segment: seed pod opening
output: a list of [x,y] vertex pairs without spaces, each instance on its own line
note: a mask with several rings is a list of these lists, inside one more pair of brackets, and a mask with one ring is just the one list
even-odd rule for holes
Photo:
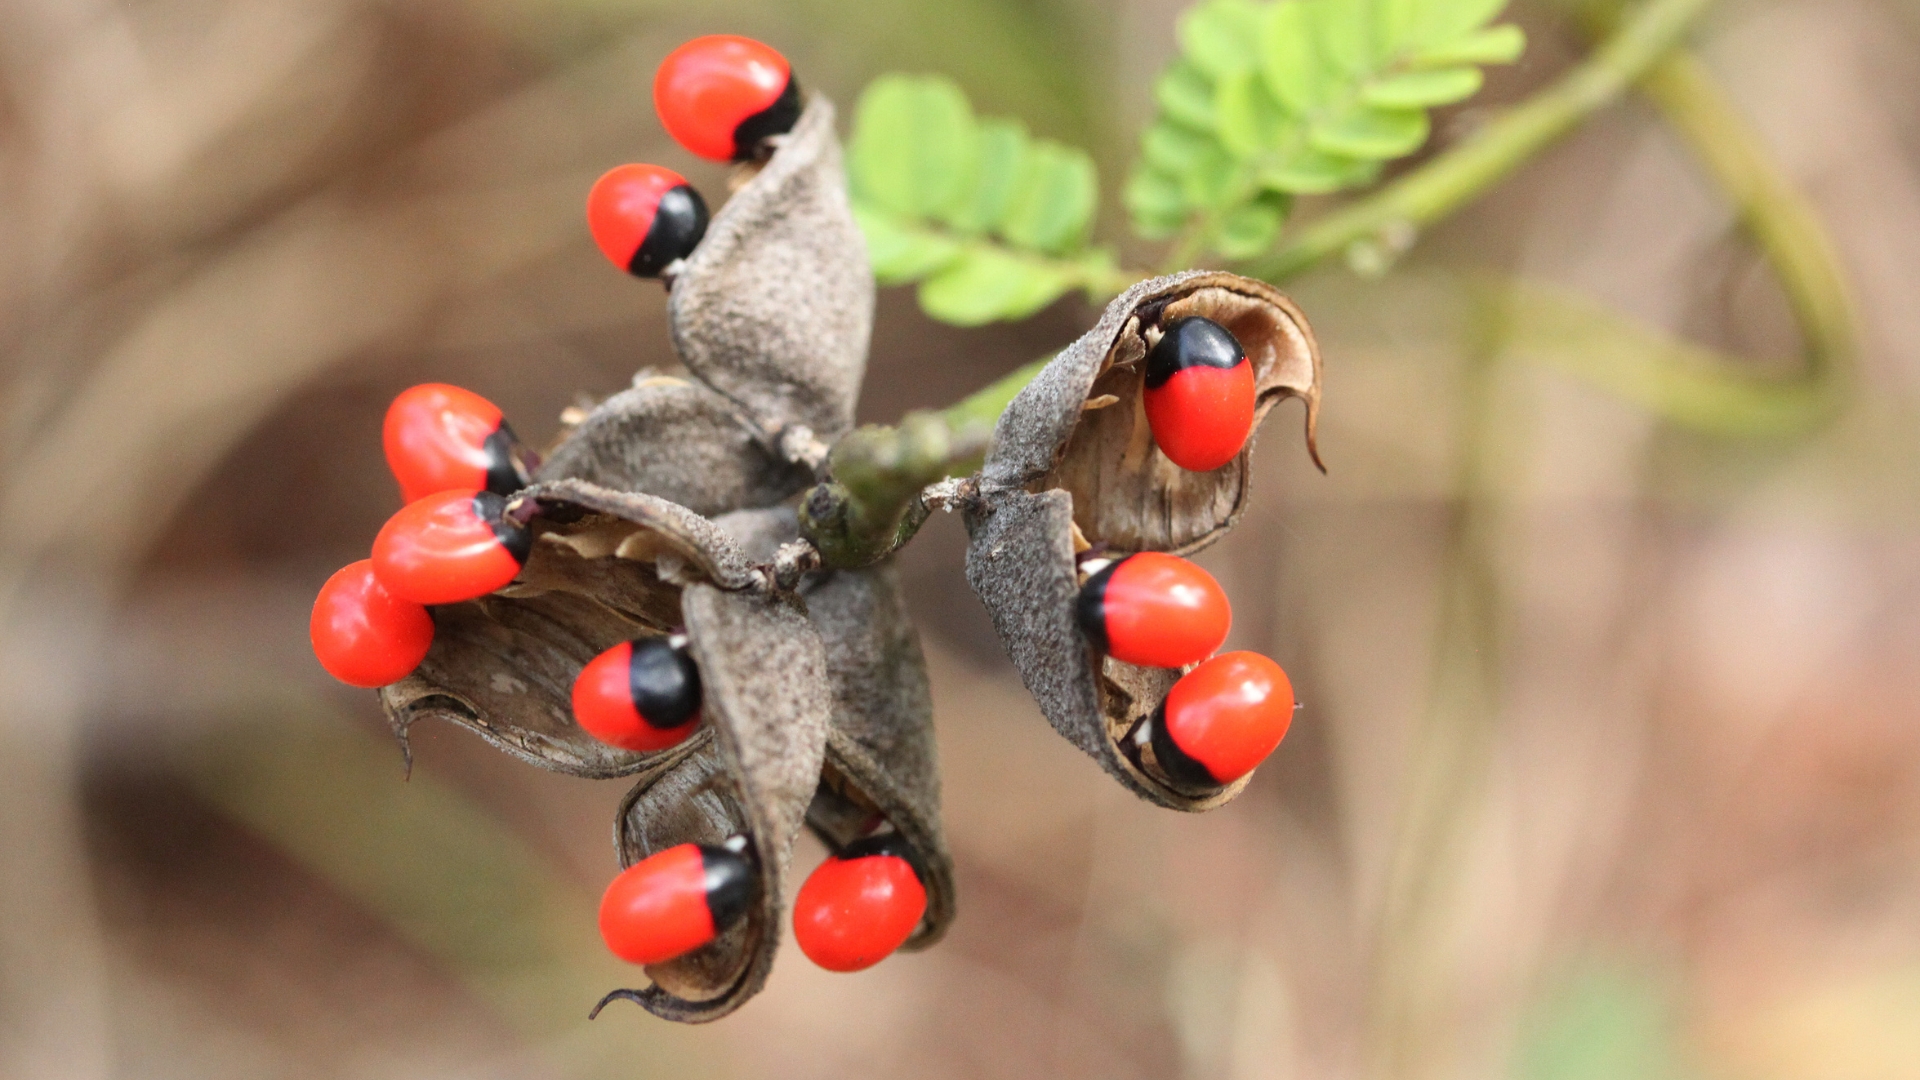
[[921,922],[901,949],[920,950],[938,941],[955,915],[953,864],[941,829],[939,784],[930,688],[920,643],[891,563],[874,567],[834,572],[805,591],[810,619],[822,639],[835,702],[822,775],[807,816],[808,824],[833,851],[844,848],[888,824],[912,850],[928,896]]
[[617,491],[641,492],[677,503],[698,514],[713,516],[743,507],[762,507],[777,503],[812,483],[811,471],[780,459],[733,403],[700,383],[643,369],[630,388],[613,395],[595,407],[548,456],[535,477],[541,481],[576,479]]
[[685,745],[693,748],[668,767],[648,774],[628,794],[616,822],[616,846],[623,867],[682,843],[720,844],[735,833],[750,836],[761,881],[745,918],[707,944],[681,957],[645,967],[652,986],[612,992],[602,1002],[625,998],[664,1018],[686,1022],[712,1021],[735,1010],[764,985],[781,934],[786,877],[795,840],[818,782],[833,704],[821,642],[793,600],[757,592],[728,592],[703,583],[686,588],[682,601],[693,652],[703,674],[710,736],[697,735]]
[[1252,435],[1232,462],[1210,472],[1189,472],[1174,464],[1154,443],[1144,405],[1147,354],[1167,324],[1188,316],[1202,316],[1232,332],[1252,364],[1257,395],[1255,427],[1280,400],[1296,396],[1305,402],[1307,449],[1318,461],[1314,438],[1320,394],[1320,355],[1308,324],[1293,302],[1265,282],[1220,272],[1194,271],[1140,283],[1112,302],[1095,328],[1063,351],[1014,399],[997,423],[993,448],[981,472],[982,490],[1019,488],[1036,493],[1059,488],[1073,496],[1073,520],[1087,540],[1121,552],[1154,551],[1187,554],[1205,547],[1232,526],[1247,502]]
[[814,94],[795,126],[766,164],[714,216],[704,237],[671,285],[669,308],[674,343],[689,372],[744,408],[771,438],[799,425],[828,440],[849,428],[866,360],[874,301],[874,283],[862,238],[848,202],[832,105]]
[[1165,699],[1180,670],[1134,666],[1103,653],[1084,631],[1075,612],[1083,583],[1075,556],[1092,546],[1116,556],[1146,551],[1188,554],[1216,540],[1230,528],[1246,505],[1251,437],[1233,460],[1210,472],[1189,472],[1167,459],[1154,443],[1144,404],[1146,358],[1166,324],[1200,315],[1230,330],[1253,366],[1257,391],[1256,422],[1286,396],[1304,400],[1308,451],[1315,454],[1313,439],[1320,391],[1318,350],[1304,318],[1288,299],[1265,283],[1218,272],[1196,271],[1143,282],[1112,302],[1095,328],[1052,360],[1004,411],[979,480],[979,495],[967,508],[969,581],[986,606],[1007,651],[1051,724],[1136,794],[1161,805],[1194,812],[1222,805],[1245,787],[1246,775],[1216,790],[1195,790],[1143,767],[1126,736]]
[[574,479],[533,485],[508,504],[507,514],[525,519],[533,537],[522,575],[508,587],[475,600],[433,607],[434,643],[412,675],[380,691],[389,721],[404,747],[411,724],[435,716],[472,731],[510,755],[555,771],[590,777],[622,776],[637,772],[661,756],[677,757],[692,743],[651,754],[624,750],[597,741],[576,723],[571,710],[572,684],[586,663],[623,640],[673,632],[685,625],[682,590],[697,582],[735,591],[756,587],[762,580],[724,531],[681,506],[648,495],[610,491]]

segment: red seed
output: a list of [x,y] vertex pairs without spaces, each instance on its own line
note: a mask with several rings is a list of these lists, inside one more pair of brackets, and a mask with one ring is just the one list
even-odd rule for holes
[[1257,394],[1252,366],[1236,339],[1222,326],[1202,317],[1186,317],[1171,322],[1147,358],[1143,405],[1155,443],[1170,461],[1188,471],[1203,472],[1217,469],[1234,459],[1244,446],[1253,426]]
[[725,846],[683,844],[665,849],[625,869],[606,889],[599,912],[599,925],[606,945],[618,957],[636,964],[660,963],[685,954],[706,944],[744,916],[757,889],[757,878],[743,838],[736,837]]
[[629,164],[616,167],[601,176],[588,194],[587,213],[590,232],[603,254],[615,265],[640,277],[656,277],[675,261],[690,255],[704,235],[709,219],[705,202],[679,173],[651,164]]
[[675,140],[696,155],[716,161],[744,161],[753,158],[760,140],[790,130],[800,111],[799,92],[788,62],[778,51],[754,39],[733,35],[710,35],[688,41],[668,55],[657,70],[654,85],[654,102],[663,124]]
[[498,408],[483,397],[454,385],[431,383],[413,387],[396,396],[386,415],[382,437],[387,461],[400,486],[403,500],[408,503],[438,491],[458,489],[486,489],[505,496],[525,486],[529,479],[517,460],[518,443]]
[[389,519],[376,538],[372,554],[373,571],[389,592],[421,604],[448,604],[483,596],[509,583],[517,575],[527,555],[531,537],[525,528],[502,518],[505,500],[489,491],[455,490],[435,493],[407,505]]
[[350,685],[368,688],[386,686],[408,676],[427,654],[434,636],[434,621],[423,606],[394,596],[375,578],[371,560],[360,560],[331,575],[318,594],[310,620],[310,638],[317,658],[330,675]]
[[810,875],[797,894],[794,906],[794,925],[797,943],[808,957],[825,969],[848,973],[870,967],[897,950],[917,928],[926,910],[927,891],[904,852],[903,842],[891,835],[849,845],[840,855],[827,859]]
[[692,734],[698,724],[701,695],[698,671],[684,650],[672,648],[663,638],[620,643],[597,656],[584,667],[573,684],[571,699],[576,722],[600,741],[636,752],[656,751],[676,745]]
[[[1164,770],[1177,781],[1211,780],[1214,786],[1230,783],[1249,773],[1271,754],[1289,729],[1295,705],[1292,687],[1284,671],[1273,660],[1250,651],[1236,651],[1217,656],[1184,675],[1169,692],[1159,715],[1151,721],[1160,725],[1152,745]],[[1205,775],[1184,770],[1183,766],[1198,766]]]
[[1224,643],[1231,626],[1231,607],[1223,590],[1209,573],[1186,559],[1159,552],[1143,552],[1120,559],[1091,577],[1082,590],[1076,612],[1083,628],[1099,649],[1124,662],[1148,667],[1177,668],[1206,659]]

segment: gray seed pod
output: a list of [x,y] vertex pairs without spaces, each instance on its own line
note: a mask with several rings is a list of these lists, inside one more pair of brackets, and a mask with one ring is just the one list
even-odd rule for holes
[[700,244],[671,282],[669,308],[674,344],[691,373],[740,405],[762,425],[770,446],[799,426],[828,441],[850,427],[868,350],[874,301],[874,283],[863,240],[848,203],[832,104],[817,93],[764,167],[719,209]]
[[630,388],[603,400],[548,456],[534,477],[540,481],[579,479],[611,490],[647,493],[679,504],[696,513],[711,516],[739,508],[774,505],[812,481],[809,470],[784,461],[762,442],[761,434],[739,416],[739,407],[701,383],[643,370]]
[[507,512],[528,517],[535,536],[526,565],[514,582],[494,594],[464,603],[433,607],[436,639],[415,673],[379,692],[390,723],[404,748],[411,724],[432,716],[469,729],[509,755],[562,773],[599,778],[628,775],[681,748],[646,755],[613,747],[592,738],[572,719],[571,686],[580,669],[603,650],[637,636],[667,633],[684,625],[683,588],[697,582],[735,591],[757,587],[764,582],[729,536],[711,522],[674,503],[643,494],[609,491],[577,479],[536,484],[516,496]]
[[808,815],[808,824],[834,849],[868,834],[882,818],[914,848],[929,896],[922,924],[902,948],[916,951],[938,942],[955,914],[953,866],[940,825],[940,797],[930,689],[919,640],[891,563],[870,568],[835,572],[805,592],[810,618],[824,642],[835,707],[827,744],[825,769]]
[[684,842],[716,844],[737,833],[749,835],[760,874],[758,895],[743,921],[694,953],[644,969],[654,984],[644,989],[615,991],[600,1003],[624,997],[669,1020],[707,1022],[731,1013],[763,987],[781,934],[787,873],[793,848],[820,776],[833,703],[821,641],[791,598],[755,592],[728,592],[703,583],[688,586],[681,599],[693,657],[701,672],[708,737],[667,768],[647,776],[627,795],[615,824],[616,847],[623,867]]
[[1202,315],[1226,326],[1241,343],[1254,367],[1257,392],[1256,427],[1273,405],[1287,396],[1304,399],[1308,450],[1318,460],[1314,437],[1320,391],[1319,352],[1304,317],[1286,297],[1265,283],[1221,272],[1194,271],[1139,283],[1111,303],[1096,326],[1047,365],[1004,411],[966,516],[970,537],[967,578],[987,608],[1006,649],[1051,724],[1139,796],[1181,810],[1206,810],[1232,799],[1247,779],[1209,791],[1183,791],[1144,770],[1121,748],[1130,729],[1161,702],[1181,672],[1135,667],[1098,654],[1079,627],[1073,609],[1080,585],[1075,556],[1092,544],[1122,554],[1151,550],[1190,554],[1224,535],[1245,508],[1252,438],[1233,461],[1210,473],[1190,473],[1170,463],[1154,444],[1143,412],[1144,359],[1166,321],[1190,315]]

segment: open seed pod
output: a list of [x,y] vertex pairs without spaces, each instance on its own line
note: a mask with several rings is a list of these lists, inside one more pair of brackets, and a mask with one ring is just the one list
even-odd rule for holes
[[571,684],[583,666],[607,648],[634,637],[673,632],[686,624],[682,590],[697,583],[734,591],[761,587],[763,580],[725,531],[681,506],[646,494],[610,491],[576,479],[538,483],[520,492],[508,506],[509,515],[527,520],[534,533],[529,556],[516,581],[493,594],[469,602],[432,607],[436,638],[414,674],[380,691],[389,721],[404,747],[411,724],[432,716],[466,727],[511,756],[567,774],[601,778],[633,774],[659,757],[684,752],[684,746],[651,754],[623,750],[597,741],[577,725],[571,711]]
[[669,304],[673,341],[691,373],[740,405],[761,424],[772,441],[800,426],[829,441],[850,427],[868,348],[874,302],[874,282],[861,236],[848,201],[831,103],[817,93],[766,165],[717,211],[703,239],[672,282]]
[[1203,315],[1232,331],[1254,368],[1257,424],[1280,399],[1297,396],[1305,401],[1307,443],[1311,455],[1320,390],[1318,350],[1305,319],[1287,298],[1265,283],[1221,272],[1193,271],[1140,283],[1112,302],[1095,327],[1049,363],[1004,411],[966,516],[971,537],[966,572],[1027,686],[1053,726],[1141,797],[1182,810],[1205,810],[1233,798],[1247,778],[1219,789],[1184,790],[1143,767],[1125,741],[1129,732],[1162,701],[1181,672],[1132,666],[1099,654],[1078,625],[1073,610],[1080,586],[1075,555],[1091,546],[1119,555],[1151,550],[1190,554],[1224,535],[1246,505],[1252,434],[1236,458],[1213,472],[1187,472],[1166,459],[1154,441],[1144,413],[1144,360],[1164,324],[1182,316]]
[[955,914],[953,867],[940,825],[939,786],[930,689],[920,643],[891,563],[869,568],[834,572],[805,592],[810,617],[826,648],[827,669],[835,700],[822,777],[806,820],[835,851],[887,824],[913,847],[929,898],[921,925],[902,947],[913,951],[938,942]]
[[643,369],[630,388],[608,398],[593,409],[548,456],[536,474],[536,480],[579,479],[610,490],[647,493],[679,504],[696,513],[711,516],[743,507],[771,506],[812,482],[810,471],[781,459],[739,413],[739,407],[701,383]]
[[758,592],[730,592],[705,584],[692,584],[681,595],[690,648],[701,673],[709,738],[666,769],[647,775],[627,796],[615,825],[616,847],[623,867],[684,842],[716,844],[737,833],[749,836],[759,872],[759,890],[742,922],[691,954],[645,968],[653,986],[610,993],[603,1001],[630,999],[663,1018],[685,1022],[705,1022],[730,1014],[764,985],[782,929],[786,876],[796,839],[819,778],[833,704],[821,641],[798,606],[788,597]]

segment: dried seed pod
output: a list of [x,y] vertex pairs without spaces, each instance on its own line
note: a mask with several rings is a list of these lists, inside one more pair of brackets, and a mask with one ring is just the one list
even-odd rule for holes
[[739,413],[739,407],[701,383],[642,370],[631,387],[602,401],[552,452],[535,475],[537,480],[579,479],[608,489],[647,493],[679,504],[699,514],[711,516],[739,508],[769,506],[795,493],[813,481],[809,470],[782,460]]
[[1126,734],[1163,700],[1180,671],[1138,667],[1098,653],[1074,617],[1080,586],[1075,555],[1093,545],[1120,555],[1147,550],[1188,554],[1218,539],[1235,521],[1246,503],[1251,438],[1235,459],[1213,472],[1187,472],[1166,459],[1153,442],[1144,411],[1144,360],[1164,324],[1185,316],[1201,315],[1229,329],[1254,365],[1259,417],[1286,396],[1303,398],[1310,454],[1320,392],[1318,351],[1306,322],[1291,302],[1267,284],[1225,273],[1197,271],[1142,282],[1112,302],[1095,328],[1061,353],[1018,395],[1003,414],[967,514],[970,542],[966,572],[1025,682],[1053,726],[1137,794],[1166,807],[1205,810],[1231,800],[1248,778],[1206,792],[1182,788],[1144,769],[1125,749]]
[[920,925],[902,948],[922,949],[940,940],[955,913],[953,866],[940,825],[940,797],[930,691],[923,654],[892,565],[884,563],[867,569],[836,571],[805,592],[810,618],[823,642],[836,704],[827,743],[825,768],[808,817],[808,823],[835,851],[870,833],[885,821],[912,847],[927,890],[927,908]]
[[766,164],[714,215],[704,239],[672,282],[669,303],[673,340],[689,371],[743,408],[774,438],[800,425],[827,440],[850,428],[867,352],[874,304],[874,283],[862,238],[849,207],[831,103],[815,94],[792,130]]
[[760,592],[728,592],[705,584],[688,585],[681,599],[692,650],[703,675],[710,737],[698,735],[684,746],[692,748],[669,767],[649,774],[627,795],[616,823],[616,846],[623,867],[683,842],[718,844],[733,834],[750,836],[761,877],[755,902],[742,922],[690,954],[645,968],[654,984],[641,990],[616,990],[600,1002],[628,998],[663,1018],[686,1022],[712,1021],[733,1011],[764,985],[781,932],[786,878],[793,848],[820,774],[833,704],[821,641],[792,599]]
[[[704,583],[731,590],[750,589],[763,583],[733,540],[711,522],[674,503],[643,494],[609,491],[577,479],[534,484],[508,505],[507,514],[525,519],[533,534],[530,554],[520,576],[505,588],[475,600],[431,608],[436,628],[432,647],[412,675],[380,691],[390,724],[404,745],[408,728],[419,719],[436,716],[473,731],[508,754],[556,771],[592,778],[633,774],[658,756],[617,749],[595,740],[576,724],[570,708],[572,682],[583,667],[602,651],[635,636],[668,633],[684,625],[682,592],[689,584]],[[660,754],[678,756],[687,744]]]

